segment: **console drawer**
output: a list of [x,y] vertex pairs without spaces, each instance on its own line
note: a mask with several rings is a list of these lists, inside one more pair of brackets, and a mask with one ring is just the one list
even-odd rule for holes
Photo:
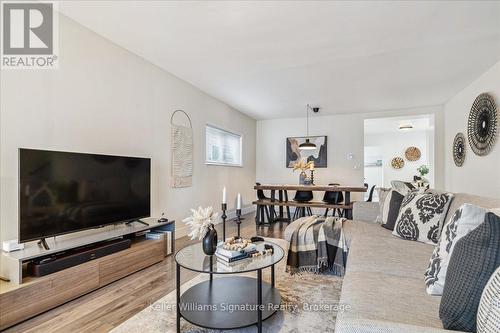
[[0,307],[1,311],[0,320],[0,329],[8,327],[14,324],[62,304],[70,300],[85,294],[99,287],[98,263],[94,262],[90,262],[57,272],[42,278],[38,278],[32,282],[28,281],[25,285],[21,285],[20,288],[4,293],[0,293]]
[[145,268],[163,260],[164,258],[164,250],[165,244],[164,240],[147,240],[134,245],[129,249],[102,258],[99,263],[100,286],[103,286],[135,272],[141,269]]

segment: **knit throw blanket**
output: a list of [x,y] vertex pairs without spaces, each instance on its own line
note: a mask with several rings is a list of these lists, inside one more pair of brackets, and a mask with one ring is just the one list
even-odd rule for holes
[[285,230],[285,239],[289,242],[289,246],[286,271],[292,274],[303,272],[308,272],[319,273],[325,271],[330,271],[333,275],[344,276],[348,253],[348,249],[342,225],[346,218],[330,217],[327,218],[315,216],[301,218],[291,223]]

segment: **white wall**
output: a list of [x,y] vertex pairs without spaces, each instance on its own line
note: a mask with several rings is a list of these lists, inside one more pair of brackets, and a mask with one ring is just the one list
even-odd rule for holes
[[[177,228],[185,226],[179,221],[190,213],[189,208],[200,205],[220,208],[220,195],[223,185],[227,186],[229,199],[241,192],[247,206],[254,197],[253,185],[255,178],[255,143],[256,121],[248,117],[135,55],[104,39],[71,20],[60,15],[60,67],[56,70],[13,70],[1,72],[1,109],[0,216],[1,240],[17,238],[18,211],[18,147],[151,157],[152,161],[152,216],[159,216],[164,210],[169,218],[177,219]],[[193,187],[180,189],[169,188],[170,162],[170,116],[174,109],[183,109],[191,115],[194,128],[194,170]],[[207,122],[243,135],[244,168],[209,166],[204,164],[204,126]]]
[[[309,119],[309,135],[327,135],[328,168],[317,168],[315,172],[315,183],[324,184],[336,182],[344,185],[363,186],[363,121],[359,115],[341,115],[337,116],[314,117]],[[298,184],[299,175],[300,171],[293,172],[291,168],[286,168],[286,137],[305,136],[306,126],[305,118],[288,118],[290,119],[264,120],[257,122],[257,181],[263,183],[275,183]],[[349,153],[355,154],[353,160],[346,159]],[[353,168],[357,165],[357,169]]]
[[[310,135],[328,135],[328,168],[315,171],[315,183],[320,184],[335,182],[347,185],[364,185],[364,120],[369,118],[386,117],[393,117],[410,114],[414,115],[421,114],[433,114],[435,119],[436,135],[435,167],[436,171],[436,187],[442,188],[444,183],[442,175],[444,162],[442,158],[443,154],[442,117],[442,108],[438,106],[403,110],[394,110],[382,112],[360,114],[310,117]],[[287,137],[296,136],[304,136],[306,131],[305,117],[270,120],[257,120],[257,181],[264,183],[287,183],[294,184],[298,183],[298,172],[293,172],[285,167],[285,160],[286,150],[285,141]],[[355,154],[353,160],[346,159],[349,153]],[[363,196],[353,195],[354,200],[360,200]],[[322,194],[318,193],[315,199],[320,199]]]
[[[364,170],[364,178],[366,183],[377,186],[377,187],[384,186],[384,169],[382,165],[378,165],[378,160],[383,161],[383,155],[382,148],[378,146],[368,146],[364,145],[364,161],[365,165]],[[373,191],[373,200],[378,202],[378,195],[377,191]],[[364,196],[366,200],[369,196],[369,192],[366,192]],[[370,164],[370,166],[366,166],[366,164]],[[366,141],[366,135],[365,137],[365,143]]]
[[[430,169],[430,173],[425,177],[430,181],[431,187],[434,187],[434,167],[430,153],[432,153],[430,146],[433,144],[429,141],[432,136],[426,131],[400,131],[392,134],[385,133],[365,134],[365,144],[373,147],[380,147],[379,152],[383,162],[383,174],[384,184],[378,184],[389,188],[391,180],[413,181],[413,176],[418,174],[416,169],[420,166],[426,164]],[[405,157],[405,151],[409,146],[414,146],[420,149],[421,153],[421,157],[418,161],[410,162]],[[392,158],[397,156],[402,157],[406,163],[402,169],[394,169],[391,165]]]
[[[467,125],[469,112],[473,102],[480,93],[488,92],[494,96],[496,102],[498,115],[500,116],[500,61],[499,62],[447,102],[444,107],[445,125],[445,142],[446,188],[454,192],[463,192],[497,198],[500,198],[500,140],[497,138],[496,144],[491,152],[486,156],[477,156],[467,143],[465,161],[462,167],[457,167],[454,163],[452,153],[452,145],[456,133],[461,132],[467,137]],[[497,118],[498,125],[497,136],[500,136],[500,119]]]

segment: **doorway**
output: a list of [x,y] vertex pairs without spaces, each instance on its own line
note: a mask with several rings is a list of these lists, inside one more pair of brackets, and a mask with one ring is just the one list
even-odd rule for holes
[[[364,124],[364,172],[365,182],[371,188],[374,184],[378,187],[391,187],[391,181],[397,180],[416,184],[420,174],[418,170],[421,166],[426,166],[429,172],[423,176],[429,187],[434,187],[434,168],[435,136],[434,115],[430,114],[399,117],[392,117],[365,119]],[[374,202],[378,199],[374,194]]]

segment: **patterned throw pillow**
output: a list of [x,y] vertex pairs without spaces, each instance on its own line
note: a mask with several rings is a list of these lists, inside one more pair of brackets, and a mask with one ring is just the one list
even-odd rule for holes
[[488,211],[482,224],[457,241],[450,261],[440,306],[439,315],[445,329],[458,330],[469,332],[476,332],[476,320],[482,293],[490,278],[500,265],[500,217]]
[[500,332],[500,266],[493,274],[484,289],[482,293],[477,316],[477,333],[496,333]]
[[418,241],[433,244],[437,244],[439,239],[441,227],[454,194],[448,193],[429,193],[409,192],[405,197],[402,202],[393,235],[408,240]]
[[453,216],[446,223],[441,234],[438,245],[434,249],[429,265],[425,274],[425,280],[428,294],[435,295],[442,295],[449,262],[452,252],[457,241],[481,224],[485,219],[486,209],[469,204],[465,204],[456,210]]

